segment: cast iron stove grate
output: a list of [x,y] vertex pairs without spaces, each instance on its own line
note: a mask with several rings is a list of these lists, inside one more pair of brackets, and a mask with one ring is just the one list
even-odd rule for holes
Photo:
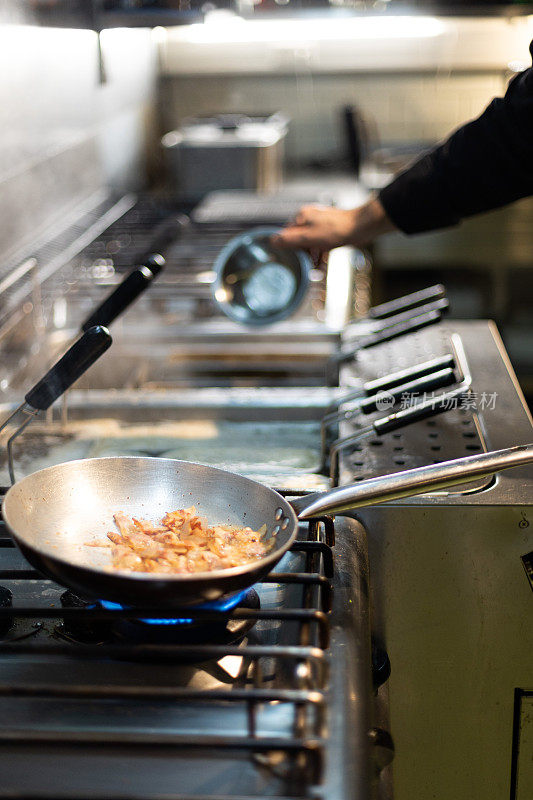
[[[329,517],[300,525],[299,538],[280,568],[255,587],[261,597],[261,607],[239,606],[225,613],[187,608],[187,616],[202,624],[224,619],[249,622],[249,629],[241,643],[219,644],[207,641],[180,643],[171,640],[143,642],[117,638],[81,642],[64,630],[77,621],[91,625],[149,617],[176,617],[176,609],[167,614],[155,609],[104,610],[100,607],[61,607],[60,597],[64,589],[44,579],[25,562],[0,523],[0,582],[8,591],[0,605],[0,701],[3,723],[0,727],[0,761],[4,777],[0,797],[67,798],[190,798],[320,796],[326,745],[330,626],[328,619],[332,596],[334,526]],[[40,761],[44,773],[37,782],[24,777],[25,790],[19,795],[22,758]],[[125,766],[130,759],[152,771],[152,781],[129,784]],[[56,782],[65,769],[79,770],[74,780]],[[88,793],[84,773],[90,763],[94,771]]]

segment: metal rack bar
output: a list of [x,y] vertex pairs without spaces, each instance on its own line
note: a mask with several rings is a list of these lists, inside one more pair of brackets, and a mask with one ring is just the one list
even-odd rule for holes
[[[220,612],[186,608],[176,608],[170,611],[152,608],[113,610],[78,608],[43,608],[17,607],[15,608],[0,608],[0,620],[13,617],[24,618],[60,619],[82,622],[116,620],[134,620],[144,617],[163,619],[172,619],[178,617],[194,618],[198,622],[212,622],[226,620],[247,620],[292,621],[304,624],[312,623],[317,625],[321,648],[327,649],[329,642],[329,626],[326,614],[318,610],[304,609],[279,609],[273,610],[237,608],[231,611]],[[4,649],[6,642],[0,642],[0,653]]]
[[190,749],[207,748],[240,749],[267,752],[274,751],[299,752],[306,751],[313,753],[323,746],[324,742],[317,737],[302,740],[264,737],[251,740],[247,737],[199,736],[184,736],[171,733],[157,733],[152,731],[132,732],[124,731],[64,730],[25,730],[13,728],[0,729],[0,742],[33,744],[58,743],[70,745],[105,745],[153,747],[168,746]]
[[321,603],[323,612],[328,613],[331,608],[331,600],[332,588],[328,579],[320,575],[312,575],[305,573],[272,573],[261,581],[263,583],[271,583],[300,584],[304,586],[317,585],[320,589],[322,598]]
[[[167,793],[163,794],[158,793],[154,794],[139,793],[134,787],[125,794],[91,794],[91,800],[263,800],[259,795],[207,795],[203,794],[188,795],[172,793],[171,798]],[[9,800],[88,800],[86,795],[59,794],[37,793],[7,793],[0,786],[0,797]],[[303,795],[276,795],[274,800],[303,800],[310,795]],[[324,795],[313,790],[312,796],[314,800],[321,799]]]
[[0,697],[26,697],[52,699],[121,699],[150,700],[183,699],[208,702],[241,702],[268,703],[272,702],[301,703],[319,705],[325,703],[323,694],[315,690],[275,689],[258,688],[223,690],[197,690],[186,687],[160,686],[156,687],[127,685],[106,686],[82,685],[68,685],[62,684],[35,684],[30,686],[23,684],[0,684]]
[[0,729],[0,743],[34,745],[59,744],[65,746],[76,747],[82,745],[86,747],[105,746],[153,748],[168,747],[190,750],[215,748],[219,750],[238,750],[259,753],[282,752],[290,756],[305,755],[311,783],[319,783],[323,765],[323,749],[326,741],[318,737],[298,739],[294,738],[265,737],[257,738],[246,737],[196,736],[185,736],[168,733],[156,733],[152,731],[144,731],[137,733],[122,731],[112,732],[108,731],[52,730],[34,730],[26,731],[15,728]]
[[322,556],[324,572],[326,578],[331,578],[333,575],[333,555],[330,547],[323,542],[316,542],[297,542],[289,549],[292,551],[301,551],[309,553],[318,553]]
[[20,655],[37,653],[41,655],[64,655],[75,659],[94,658],[126,658],[143,656],[148,660],[158,660],[164,656],[176,659],[176,650],[185,661],[196,658],[204,660],[212,659],[217,660],[227,656],[241,656],[249,659],[272,658],[313,662],[321,669],[326,669],[326,655],[320,648],[303,646],[259,645],[234,646],[222,645],[153,645],[140,644],[136,645],[113,645],[105,646],[99,645],[79,644],[75,647],[62,645],[41,645],[37,648],[26,640],[9,642],[5,640],[0,643],[0,654],[14,652]]

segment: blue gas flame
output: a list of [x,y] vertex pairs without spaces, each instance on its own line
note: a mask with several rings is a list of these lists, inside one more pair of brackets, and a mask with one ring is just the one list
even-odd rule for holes
[[[242,591],[220,600],[212,601],[194,606],[194,609],[203,610],[228,611],[236,607],[241,601],[245,595],[247,590]],[[180,625],[193,624],[194,618],[158,618],[150,619],[142,618],[141,621],[147,624],[154,625]],[[105,600],[100,600],[99,603],[104,609],[113,610],[128,610],[132,607]]]

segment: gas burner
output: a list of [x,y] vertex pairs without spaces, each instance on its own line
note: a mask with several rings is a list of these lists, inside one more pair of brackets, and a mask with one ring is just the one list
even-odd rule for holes
[[[0,608],[8,608],[12,607],[12,594],[10,590],[4,587],[0,586]],[[0,618],[0,636],[3,636],[8,633],[13,624],[13,618],[9,616]]]
[[63,608],[85,608],[89,614],[82,620],[64,620],[63,631],[68,637],[84,643],[114,639],[125,640],[133,644],[142,643],[183,644],[230,644],[240,641],[255,623],[255,619],[195,619],[196,610],[222,612],[238,608],[243,609],[257,610],[260,606],[259,596],[254,589],[248,589],[219,601],[214,601],[190,607],[190,617],[170,618],[149,618],[129,619],[113,618],[108,621],[94,619],[91,610],[107,609],[113,611],[130,610],[131,607],[104,600],[94,601],[85,600],[68,591],[60,597]]
[[[117,620],[113,625],[114,632],[121,638],[140,643],[205,644],[228,644],[240,641],[255,623],[255,619],[197,619],[194,612],[198,610],[219,612],[228,611],[238,608],[243,609],[257,610],[260,606],[259,596],[254,589],[248,589],[219,601],[214,601],[191,607],[191,617],[173,618],[143,618],[131,620]],[[110,609],[125,609],[129,607],[107,601],[98,601],[99,606]]]
[[[110,641],[112,632],[110,622],[99,619],[94,619],[92,615],[88,614],[82,618],[74,619],[65,618],[58,632],[62,635],[82,643],[92,643]],[[89,609],[95,605],[88,600],[81,598],[68,589],[61,595],[60,599],[62,607],[66,609]]]

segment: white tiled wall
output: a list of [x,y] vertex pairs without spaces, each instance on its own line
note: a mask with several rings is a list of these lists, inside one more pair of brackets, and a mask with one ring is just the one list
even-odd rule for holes
[[163,128],[170,131],[185,117],[220,112],[241,112],[256,113],[282,110],[292,120],[287,141],[287,159],[293,162],[304,162],[310,158],[327,156],[340,150],[342,134],[340,110],[346,104],[358,106],[366,118],[375,128],[381,142],[408,142],[414,140],[437,140],[464,121],[477,115],[492,97],[505,91],[506,78],[502,71],[493,73],[463,73],[451,75],[418,75],[410,73],[327,74],[299,77],[285,75],[175,76],[162,79],[161,111]]
[[510,74],[509,64],[526,66],[530,62],[528,44],[533,35],[533,18],[505,19],[428,19],[429,28],[418,35],[410,31],[411,17],[406,31],[406,21],[373,32],[365,27],[365,19],[336,26],[328,20],[324,30],[290,22],[276,28],[256,26],[248,31],[241,25],[186,26],[161,33],[160,47],[162,71],[162,129],[172,129],[186,116],[219,112],[283,110],[292,120],[287,149],[289,160],[300,162],[334,153],[338,149],[341,132],[339,109],[348,103],[359,106],[364,116],[374,123],[382,143],[438,139],[480,112],[493,96],[503,93]]

